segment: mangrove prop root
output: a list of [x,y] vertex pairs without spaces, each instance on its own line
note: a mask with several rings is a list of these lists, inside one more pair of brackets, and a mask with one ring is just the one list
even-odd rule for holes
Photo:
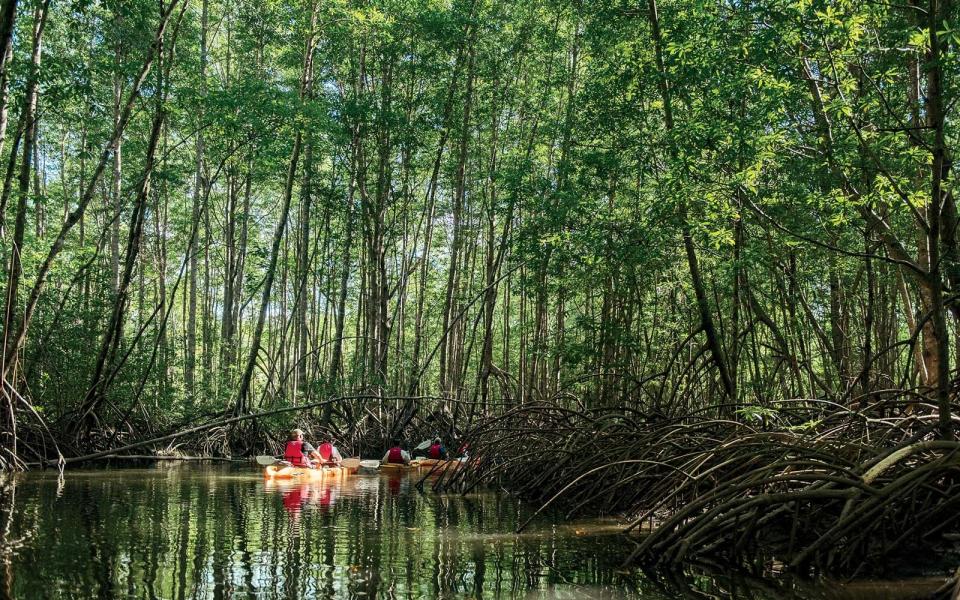
[[618,409],[572,410],[545,403],[527,404],[477,423],[465,434],[470,446],[469,466],[447,476],[434,488],[465,492],[482,484],[502,487],[534,503],[537,515],[549,508],[563,509],[566,515],[626,515],[625,534],[648,522],[652,529],[636,540],[627,563],[668,564],[711,558],[740,561],[777,560],[797,572],[859,573],[883,568],[884,560],[904,552],[933,552],[960,529],[956,513],[960,483],[960,442],[935,439],[935,408],[918,402],[915,396],[885,394],[874,402],[862,402],[859,409],[823,402],[781,403],[768,418],[747,424],[726,418],[711,418],[708,410],[666,419]]

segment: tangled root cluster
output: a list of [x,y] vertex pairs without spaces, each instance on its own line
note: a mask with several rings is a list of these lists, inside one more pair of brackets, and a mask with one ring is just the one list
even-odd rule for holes
[[625,410],[571,410],[549,405],[527,405],[486,421],[470,432],[473,451],[470,469],[465,469],[447,484],[463,490],[480,483],[495,483],[541,505],[562,507],[568,517],[578,514],[629,514],[624,533],[649,529],[643,536],[629,538],[636,543],[629,562],[672,564],[691,559],[776,560],[799,572],[863,573],[865,568],[881,569],[885,560],[918,548],[930,552],[947,545],[960,528],[960,442],[937,438],[934,408],[893,394],[856,411],[830,402],[805,401],[785,404],[767,411],[737,412],[728,419],[702,413],[654,420]]

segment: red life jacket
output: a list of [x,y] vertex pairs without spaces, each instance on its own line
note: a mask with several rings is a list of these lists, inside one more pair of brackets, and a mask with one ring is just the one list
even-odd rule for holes
[[430,458],[435,459],[441,459],[441,444],[434,444],[430,446],[428,453]]
[[328,461],[331,459],[333,451],[333,446],[330,442],[325,442],[320,444],[318,448],[318,452],[321,457],[324,461]]
[[302,449],[303,441],[288,441],[285,448],[284,459],[289,462],[294,466],[308,466],[308,463],[304,459]]
[[404,462],[401,448],[397,446],[390,449],[388,453],[388,463],[402,463]]

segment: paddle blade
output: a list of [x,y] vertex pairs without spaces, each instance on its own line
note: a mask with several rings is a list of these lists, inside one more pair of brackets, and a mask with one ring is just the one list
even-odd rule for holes
[[368,469],[378,469],[380,465],[380,460],[361,460],[358,466]]
[[270,466],[280,462],[277,458],[270,456],[266,456],[260,455],[256,457],[256,461],[259,465],[264,466]]

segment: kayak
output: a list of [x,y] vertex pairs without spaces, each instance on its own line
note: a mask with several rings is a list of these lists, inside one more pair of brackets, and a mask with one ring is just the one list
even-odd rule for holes
[[299,478],[311,480],[319,480],[327,478],[344,477],[349,473],[348,469],[340,467],[306,468],[300,467],[271,465],[265,468],[264,476],[269,479],[286,479]]
[[406,471],[416,467],[418,463],[414,462],[409,463],[411,464],[395,463],[384,463],[386,462],[380,464],[380,470],[383,472],[393,472]]
[[347,470],[348,473],[352,474],[357,473],[363,462],[357,457],[344,459],[341,463],[341,467]]
[[438,472],[448,469],[453,469],[461,467],[464,461],[456,460],[430,459],[416,459],[407,464],[399,463],[390,463],[368,460],[360,461],[360,467],[361,471],[369,473],[378,471],[387,473],[404,472],[417,469],[434,469]]
[[264,473],[264,477],[268,479],[289,479],[296,478],[304,480],[321,480],[327,478],[346,477],[350,471],[346,468],[342,467],[326,467],[314,469],[301,467],[272,465],[266,467]]
[[358,471],[367,474],[371,474],[379,472],[380,462],[379,460],[371,460],[359,460],[359,466]]
[[451,468],[457,468],[463,465],[462,461],[456,460],[434,459],[420,459],[418,465],[421,468],[436,468],[437,470],[441,470]]

